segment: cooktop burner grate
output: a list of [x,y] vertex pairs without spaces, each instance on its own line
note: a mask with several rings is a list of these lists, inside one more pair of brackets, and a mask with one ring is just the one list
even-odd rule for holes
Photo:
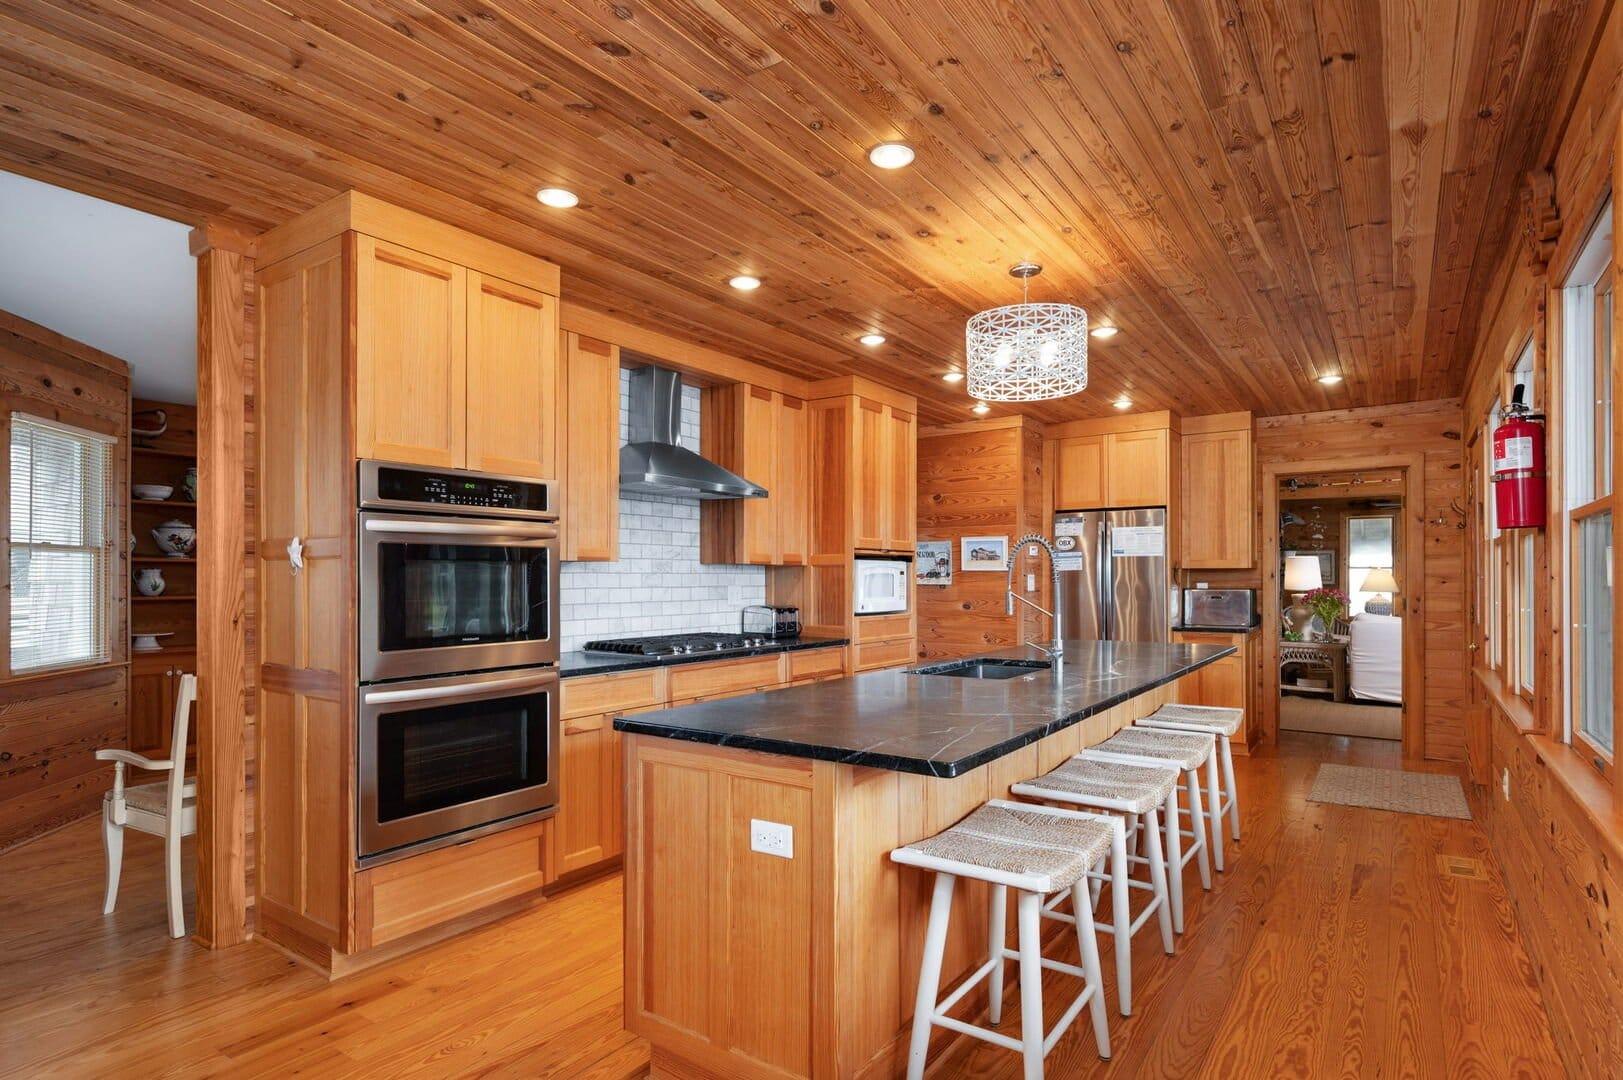
[[694,633],[588,641],[583,648],[587,652],[650,656],[663,656],[735,651],[760,647],[769,643],[769,639],[763,636],[714,633]]

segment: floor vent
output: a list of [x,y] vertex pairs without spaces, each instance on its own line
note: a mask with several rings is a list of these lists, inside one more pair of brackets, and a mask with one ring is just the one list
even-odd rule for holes
[[1439,872],[1446,876],[1474,880],[1482,880],[1485,876],[1481,860],[1462,856],[1441,855],[1436,856]]

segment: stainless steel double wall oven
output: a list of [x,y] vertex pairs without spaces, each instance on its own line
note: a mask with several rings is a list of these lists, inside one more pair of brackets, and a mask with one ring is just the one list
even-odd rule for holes
[[466,839],[551,813],[557,808],[558,712],[558,524],[553,485],[545,481],[363,461],[359,478],[357,606],[359,691],[357,804],[361,865]]

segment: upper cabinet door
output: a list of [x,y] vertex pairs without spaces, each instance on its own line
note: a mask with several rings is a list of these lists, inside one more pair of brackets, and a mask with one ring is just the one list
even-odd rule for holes
[[618,553],[618,506],[620,423],[620,373],[619,346],[569,332],[566,337],[564,412],[559,420],[568,432],[562,522],[563,546],[561,558],[567,561],[615,561]]
[[1249,428],[1185,434],[1183,441],[1181,473],[1182,565],[1187,568],[1243,568],[1253,566],[1253,501],[1252,434]]
[[1106,436],[1105,483],[1107,501],[1104,505],[1114,508],[1160,506],[1169,506],[1169,433],[1164,427],[1144,431],[1113,433]]
[[895,481],[892,466],[892,441],[888,410],[879,403],[858,399],[856,408],[857,442],[854,547],[859,550],[882,551],[886,549],[887,533],[891,524],[889,511],[890,491]]
[[886,493],[888,521],[884,546],[890,550],[912,552],[915,546],[916,530],[916,435],[914,417],[887,407],[888,447],[890,478]]
[[1107,507],[1105,484],[1105,435],[1088,435],[1061,439],[1056,443],[1054,505],[1056,510],[1077,510]]
[[467,275],[467,468],[486,472],[544,479],[556,479],[556,408],[559,392],[557,298],[471,270]]
[[752,565],[773,565],[778,559],[778,512],[783,494],[778,472],[778,402],[782,397],[769,390],[752,386],[740,386],[739,391],[739,429],[734,433],[741,443],[735,460],[744,478],[767,488],[768,498],[740,500],[741,526],[739,562]]
[[360,457],[439,467],[460,467],[464,462],[467,378],[466,359],[466,271],[459,265],[356,233],[357,446]]
[[809,557],[809,509],[811,494],[808,410],[800,399],[779,396],[777,404],[776,447],[776,480],[768,502],[776,505],[778,565],[806,565]]

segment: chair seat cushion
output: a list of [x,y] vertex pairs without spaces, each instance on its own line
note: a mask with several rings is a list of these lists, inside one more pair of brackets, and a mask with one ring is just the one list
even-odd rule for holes
[[957,824],[929,838],[907,845],[906,849],[954,865],[942,869],[960,876],[976,877],[976,869],[1049,879],[1048,892],[1072,886],[1088,869],[1109,851],[1113,829],[1103,821],[1059,816],[1037,808],[984,805]]
[[[168,781],[136,786],[126,786],[123,791],[125,804],[130,807],[159,815],[167,814]],[[188,793],[183,800],[183,809],[193,807],[195,803],[195,794]],[[105,801],[110,801],[113,796],[111,790],[105,794]]]
[[1204,727],[1230,737],[1238,732],[1243,723],[1244,712],[1240,708],[1178,704],[1165,704],[1153,714],[1151,718]]
[[1213,738],[1206,735],[1128,726],[1095,748],[1101,751],[1160,759],[1174,763],[1185,769],[1195,768],[1205,761],[1213,746]]
[[1161,806],[1178,783],[1179,775],[1175,770],[1124,763],[1072,758],[1042,777],[1015,786],[1018,794],[1061,801],[1076,801],[1085,805],[1091,800],[1106,800],[1120,804],[1123,811],[1129,813],[1143,813]]

